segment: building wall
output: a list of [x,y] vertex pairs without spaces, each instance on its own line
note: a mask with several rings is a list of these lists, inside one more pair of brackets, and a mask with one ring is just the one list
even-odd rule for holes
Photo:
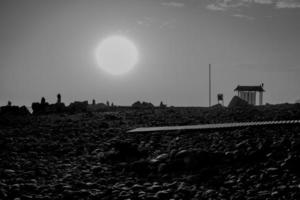
[[244,100],[248,102],[249,104],[256,105],[256,92],[252,91],[239,91],[238,94],[239,97]]

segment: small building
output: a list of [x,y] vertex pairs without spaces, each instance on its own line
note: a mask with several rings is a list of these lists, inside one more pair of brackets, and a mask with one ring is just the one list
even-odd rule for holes
[[265,90],[263,88],[264,84],[262,83],[261,85],[255,86],[242,86],[238,85],[234,91],[237,91],[238,93],[238,97],[239,97],[244,100],[248,102],[248,103],[252,105],[256,105],[256,94],[258,91],[259,95],[259,105],[262,105],[263,103],[263,92],[265,92]]

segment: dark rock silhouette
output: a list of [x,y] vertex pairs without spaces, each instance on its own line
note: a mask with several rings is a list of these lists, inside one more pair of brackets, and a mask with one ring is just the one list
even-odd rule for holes
[[142,103],[139,101],[136,102],[132,104],[132,108],[139,109],[150,109],[154,108],[154,105],[153,104],[149,102],[150,103],[146,102],[142,102]]
[[44,97],[42,97],[41,102],[42,103],[36,103],[38,102],[32,103],[32,108],[34,116],[35,115],[52,114],[54,114],[63,113],[67,111],[67,109],[64,103],[61,102],[61,96],[59,93],[57,96],[57,103],[53,104],[51,104],[47,103]]
[[221,104],[216,104],[212,106],[211,105],[210,109],[221,109],[226,108]]
[[52,113],[63,113],[67,111],[67,109],[64,103],[55,103],[57,104],[50,105],[49,112]]
[[47,113],[47,109],[49,106],[49,102],[48,104],[43,96],[41,99],[41,102],[39,103],[36,102],[32,103],[31,108],[32,106],[33,114],[36,115],[41,114],[45,114]]
[[94,101],[93,104],[90,105],[88,105],[87,110],[92,112],[101,111],[106,111],[110,108],[106,105],[107,104],[101,103],[94,104]]
[[80,101],[76,101],[72,103],[68,106],[68,110],[71,114],[72,113],[87,112],[88,110],[88,101],[78,102]]
[[20,106],[11,106],[11,104],[6,106],[0,107],[0,115],[19,115],[23,116],[26,115],[30,115],[30,113],[28,109],[24,106],[18,107]]
[[230,108],[240,107],[249,106],[248,102],[247,102],[239,97],[238,96],[234,96],[230,102],[228,106]]

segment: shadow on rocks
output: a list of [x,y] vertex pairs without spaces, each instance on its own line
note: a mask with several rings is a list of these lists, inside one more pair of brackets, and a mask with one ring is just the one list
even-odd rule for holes
[[133,162],[139,160],[148,156],[148,152],[147,151],[138,149],[138,146],[130,143],[128,142],[118,141],[113,144],[112,145],[112,150],[106,153],[104,157],[106,161],[111,162]]

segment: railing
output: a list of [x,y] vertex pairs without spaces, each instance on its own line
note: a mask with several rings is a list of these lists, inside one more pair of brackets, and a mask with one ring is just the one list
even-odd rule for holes
[[128,133],[149,132],[173,131],[180,130],[205,130],[222,129],[235,128],[248,127],[276,125],[300,124],[300,120],[282,120],[280,121],[270,121],[250,122],[243,122],[229,123],[209,124],[192,125],[178,126],[174,126],[154,127],[144,127],[138,128],[131,130],[128,131]]

